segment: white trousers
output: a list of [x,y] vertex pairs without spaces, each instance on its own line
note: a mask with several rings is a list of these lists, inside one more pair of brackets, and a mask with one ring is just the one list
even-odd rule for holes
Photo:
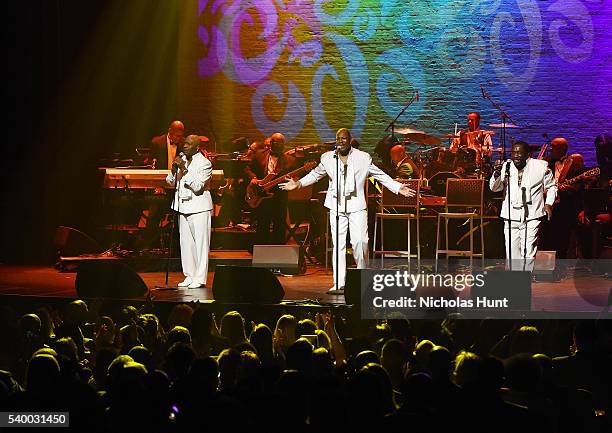
[[211,212],[208,211],[191,214],[179,214],[179,225],[181,256],[182,269],[185,276],[191,278],[192,282],[203,285],[206,283],[208,268],[208,260],[210,245],[211,223]]
[[508,258],[510,248],[512,260],[512,270],[525,270],[532,271],[537,251],[537,241],[539,228],[541,221],[536,219],[523,222],[511,221],[511,232],[509,238],[508,227],[509,221],[504,219],[504,233],[506,248],[506,257]]
[[[336,212],[331,210],[329,214],[330,218],[329,221],[331,230],[332,244],[334,246],[332,258],[334,275],[334,287],[336,284],[336,275],[338,275],[338,284],[339,288],[343,288],[345,284],[346,272],[346,249],[347,231],[350,230],[350,236],[353,253],[358,269],[363,269],[367,267],[368,261],[368,242],[367,209],[355,212],[340,212],[338,225],[339,237],[339,243],[338,248],[335,248],[336,236]],[[338,269],[336,269],[336,251],[339,250]]]

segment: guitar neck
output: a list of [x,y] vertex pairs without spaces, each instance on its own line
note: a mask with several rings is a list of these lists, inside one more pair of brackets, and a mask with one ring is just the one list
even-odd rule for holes
[[571,185],[587,177],[596,176],[600,175],[600,168],[596,168],[589,170],[575,177],[562,182],[562,185]]
[[283,181],[286,177],[290,177],[295,175],[302,171],[307,167],[303,166],[299,168],[280,176],[273,180],[261,186],[265,190],[267,190],[275,186]]

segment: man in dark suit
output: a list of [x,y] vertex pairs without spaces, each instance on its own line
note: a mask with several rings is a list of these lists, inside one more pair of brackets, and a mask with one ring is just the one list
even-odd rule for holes
[[[167,133],[152,138],[151,143],[151,154],[155,161],[154,168],[161,170],[172,170],[172,163],[176,157],[182,150],[184,139],[184,125],[181,121],[175,120],[169,126]],[[163,188],[156,188],[155,193],[148,201],[148,212],[146,224],[140,235],[140,238],[136,245],[136,249],[140,251],[159,246],[160,223],[170,206],[172,199],[172,195],[166,194]]]
[[[285,244],[285,235],[287,207],[287,193],[276,186],[270,191],[274,196],[263,201],[255,210],[257,221],[256,244]],[[255,152],[252,159],[245,169],[246,174],[252,184],[261,184],[260,180],[270,173],[281,175],[290,171],[297,165],[294,157],[283,153],[286,138],[280,133],[274,133],[270,138],[270,146]],[[272,230],[269,229],[272,223]]]
[[164,134],[154,137],[151,141],[151,148],[153,157],[157,160],[155,168],[160,169],[166,169],[171,170],[172,163],[179,152],[180,154],[184,139],[184,125],[181,121],[175,120],[170,125],[166,134]]

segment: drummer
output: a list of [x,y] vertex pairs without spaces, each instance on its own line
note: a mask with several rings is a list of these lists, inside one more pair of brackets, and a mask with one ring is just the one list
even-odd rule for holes
[[478,163],[484,155],[485,156],[490,157],[492,150],[492,142],[490,133],[480,130],[480,114],[474,111],[469,113],[467,117],[467,129],[460,131],[459,137],[453,139],[450,146],[451,151],[454,152],[462,148],[466,148],[475,150]]

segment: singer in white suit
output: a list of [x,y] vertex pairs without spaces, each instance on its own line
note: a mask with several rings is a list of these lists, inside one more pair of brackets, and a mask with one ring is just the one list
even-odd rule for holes
[[[513,261],[509,264],[513,270],[532,270],[534,261],[537,251],[537,240],[540,223],[544,217],[550,218],[552,214],[552,206],[556,198],[557,186],[554,180],[554,176],[546,161],[529,158],[529,144],[519,141],[512,145],[511,159],[505,162],[497,161],[494,172],[490,180],[490,189],[495,192],[505,190],[505,195],[500,216],[505,222],[504,230],[506,247],[506,255],[510,254]],[[509,177],[510,193],[509,198],[506,187]],[[507,226],[510,225],[510,234]]]
[[212,163],[199,152],[200,140],[197,135],[191,135],[186,138],[182,152],[174,159],[172,171],[166,178],[167,184],[174,185],[178,178],[178,185],[175,192],[172,209],[178,213],[182,269],[186,279],[177,285],[181,287],[196,288],[203,287],[206,283],[208,268],[208,258],[210,245],[212,200],[209,190],[212,168]]
[[[346,273],[346,237],[349,229],[354,256],[358,269],[367,267],[368,251],[367,205],[364,189],[367,176],[371,175],[392,192],[409,197],[414,196],[415,191],[392,179],[380,169],[372,163],[372,157],[367,153],[351,147],[351,134],[347,129],[343,128],[336,133],[337,153],[333,151],[324,153],[321,157],[320,164],[298,181],[288,178],[286,183],[279,185],[282,189],[291,190],[312,185],[326,176],[330,178],[324,206],[330,210],[330,226],[334,247],[336,240],[336,209],[338,205],[338,227],[339,243],[333,253],[334,287],[327,293],[334,294],[342,294],[344,289]],[[337,163],[336,154],[339,158],[339,170],[340,182],[336,182]],[[338,265],[336,270],[336,254],[338,250]]]

